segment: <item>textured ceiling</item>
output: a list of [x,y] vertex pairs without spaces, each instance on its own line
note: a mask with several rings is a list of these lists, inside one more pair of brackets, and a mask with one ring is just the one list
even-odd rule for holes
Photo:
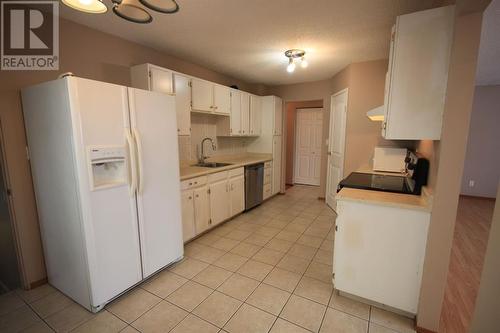
[[493,0],[487,8],[483,15],[483,20],[477,72],[476,81],[476,85],[500,85],[500,14],[500,0]]
[[[388,56],[390,29],[397,15],[434,7],[435,0],[245,0],[178,0],[181,10],[173,15],[153,13],[153,22],[147,25],[133,24],[117,17],[110,10],[105,14],[85,14],[61,5],[61,15],[68,19],[123,38],[145,45],[230,76],[250,82],[269,85],[286,84],[319,80],[329,78],[350,63],[384,58]],[[287,61],[282,52],[291,48],[306,49],[309,65],[307,69],[297,68],[293,75],[285,71]],[[111,9],[111,0],[104,1]]]

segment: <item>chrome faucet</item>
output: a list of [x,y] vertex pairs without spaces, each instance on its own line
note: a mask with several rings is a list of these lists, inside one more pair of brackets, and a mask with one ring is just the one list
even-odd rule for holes
[[204,153],[204,145],[205,141],[210,141],[212,145],[212,149],[215,151],[217,147],[216,146],[214,142],[211,137],[205,137],[201,142],[201,155],[199,161],[199,163],[204,163],[207,158]]

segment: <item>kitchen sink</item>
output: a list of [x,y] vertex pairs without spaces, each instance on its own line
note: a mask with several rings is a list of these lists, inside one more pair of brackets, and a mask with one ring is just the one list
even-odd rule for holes
[[211,162],[205,162],[203,163],[198,163],[193,166],[203,167],[214,168],[215,168],[227,166],[232,164],[231,163],[227,163]]

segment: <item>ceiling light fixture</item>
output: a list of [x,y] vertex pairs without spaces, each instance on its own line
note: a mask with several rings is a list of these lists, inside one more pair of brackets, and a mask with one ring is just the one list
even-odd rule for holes
[[302,68],[306,68],[308,65],[308,63],[305,58],[305,53],[307,53],[303,50],[297,49],[292,49],[285,51],[285,55],[289,60],[289,62],[287,66],[287,72],[291,73],[295,71],[296,66],[295,62],[296,58],[299,61]]
[[[150,9],[163,13],[170,14],[178,12],[180,8],[176,0],[139,0],[141,4]],[[169,3],[172,5],[168,6],[165,5]]]
[[302,68],[306,68],[308,67],[308,63],[304,56],[301,58],[301,66]]
[[88,13],[104,13],[108,10],[107,9],[106,5],[101,1],[103,0],[62,0],[63,3],[69,7],[73,9]]
[[131,22],[144,24],[152,22],[152,16],[134,0],[113,0],[113,12],[118,16],[122,18]]
[[289,64],[287,66],[287,72],[291,73],[294,72],[296,66],[293,59],[291,57],[289,60]]
[[[144,7],[161,13],[170,14],[178,12],[180,8],[176,0],[111,0],[113,7],[113,12],[120,17],[131,22],[144,24],[152,22],[153,18],[149,12]],[[107,7],[103,2],[103,0],[62,0],[62,2],[70,8],[88,13],[104,13],[107,11]]]

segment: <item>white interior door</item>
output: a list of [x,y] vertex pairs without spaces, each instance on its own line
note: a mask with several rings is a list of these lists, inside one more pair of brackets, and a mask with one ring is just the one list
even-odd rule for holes
[[316,185],[320,185],[321,140],[322,142],[322,120],[323,110],[320,108],[311,108],[309,109],[297,109],[296,114],[295,155],[294,182],[299,184]]
[[347,109],[348,93],[347,89],[336,94],[331,97],[331,109],[329,129],[328,157],[327,172],[326,197],[326,202],[331,208],[335,209],[336,207],[335,198],[337,187],[343,176],[344,160],[346,123]]
[[136,142],[138,179],[137,201],[143,273],[145,278],[169,264],[182,257],[183,251],[179,166],[175,108],[175,97],[137,89],[129,88],[129,99],[132,133]]

